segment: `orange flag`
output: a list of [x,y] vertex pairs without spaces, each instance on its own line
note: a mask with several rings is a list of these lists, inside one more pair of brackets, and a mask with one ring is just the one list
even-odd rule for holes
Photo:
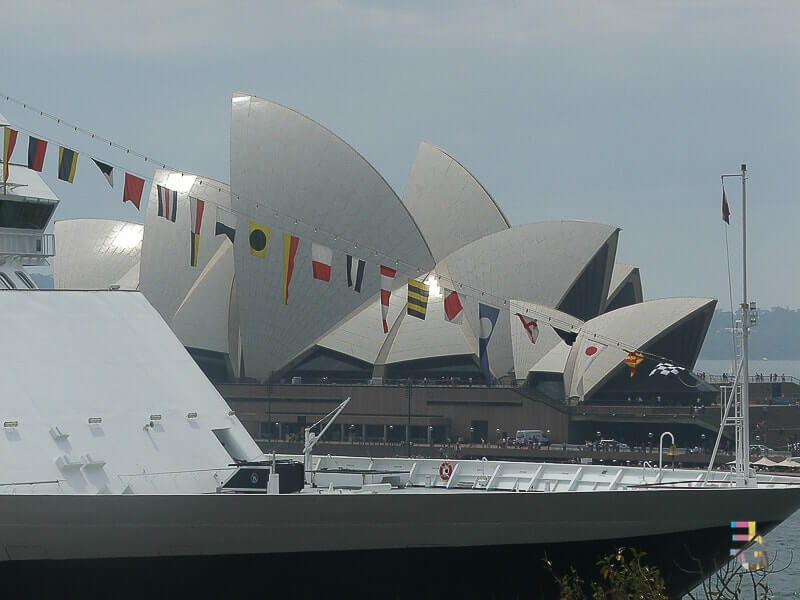
[[284,233],[283,238],[283,304],[288,305],[289,287],[293,272],[295,258],[299,245],[299,238],[288,233]]
[[6,127],[4,130],[4,142],[3,165],[3,194],[7,193],[7,184],[9,173],[9,164],[17,138],[18,132],[10,128]]
[[630,352],[623,361],[625,365],[630,368],[630,377],[633,378],[635,374],[637,367],[645,360],[645,356],[639,352]]

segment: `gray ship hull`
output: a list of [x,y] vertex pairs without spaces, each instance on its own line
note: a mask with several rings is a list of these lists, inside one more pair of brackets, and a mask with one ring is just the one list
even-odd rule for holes
[[696,569],[688,554],[700,558],[707,568],[726,558],[731,542],[730,521],[757,521],[761,533],[788,517],[800,504],[800,488],[786,487],[770,489],[676,489],[583,493],[444,492],[416,490],[363,494],[88,496],[0,496],[0,538],[4,544],[0,568],[7,581],[34,586],[80,581],[85,585],[132,576],[158,577],[163,584],[188,586],[209,568],[227,565],[234,571],[273,581],[272,585],[298,595],[309,585],[316,590],[322,575],[343,577],[349,569],[356,582],[374,577],[390,597],[402,597],[407,586],[421,586],[421,593],[476,580],[461,593],[506,591],[497,597],[537,590],[546,595],[551,583],[541,564],[545,553],[559,570],[587,566],[620,544],[646,551],[669,578],[672,592],[682,591],[699,577],[676,570],[676,563]]

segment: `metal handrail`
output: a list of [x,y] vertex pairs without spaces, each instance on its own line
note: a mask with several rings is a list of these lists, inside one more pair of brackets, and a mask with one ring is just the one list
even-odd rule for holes
[[[789,383],[800,384],[800,378],[790,375],[771,373],[773,374],[757,374],[749,375],[748,380],[751,383]],[[729,384],[733,383],[734,375],[719,375],[704,373],[697,375],[703,380],[710,383],[721,384]]]
[[0,255],[23,256],[50,257],[55,256],[55,234],[39,232],[3,231],[0,234]]
[[583,405],[579,407],[574,407],[573,415],[579,416],[656,416],[681,417],[702,416],[703,412],[697,413],[697,407],[690,405],[660,406],[648,405],[631,406],[627,405]]

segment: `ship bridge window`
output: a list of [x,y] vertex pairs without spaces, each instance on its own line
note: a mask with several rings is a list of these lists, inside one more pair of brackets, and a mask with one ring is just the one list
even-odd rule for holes
[[15,271],[15,273],[19,279],[27,288],[32,289],[36,289],[36,285],[26,273],[22,271]]
[[14,283],[6,273],[0,271],[0,285],[5,289],[16,289],[16,285]]
[[19,201],[8,199],[0,199],[0,227],[42,230],[46,227],[56,207],[56,203],[46,202],[41,202]]

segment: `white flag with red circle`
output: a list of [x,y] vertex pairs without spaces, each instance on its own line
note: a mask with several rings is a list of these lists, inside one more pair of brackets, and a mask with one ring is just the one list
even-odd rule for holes
[[584,376],[597,357],[603,350],[607,348],[607,345],[584,337],[579,356],[577,357],[575,375],[576,373],[578,383],[576,387],[579,396],[583,398],[583,382]]

